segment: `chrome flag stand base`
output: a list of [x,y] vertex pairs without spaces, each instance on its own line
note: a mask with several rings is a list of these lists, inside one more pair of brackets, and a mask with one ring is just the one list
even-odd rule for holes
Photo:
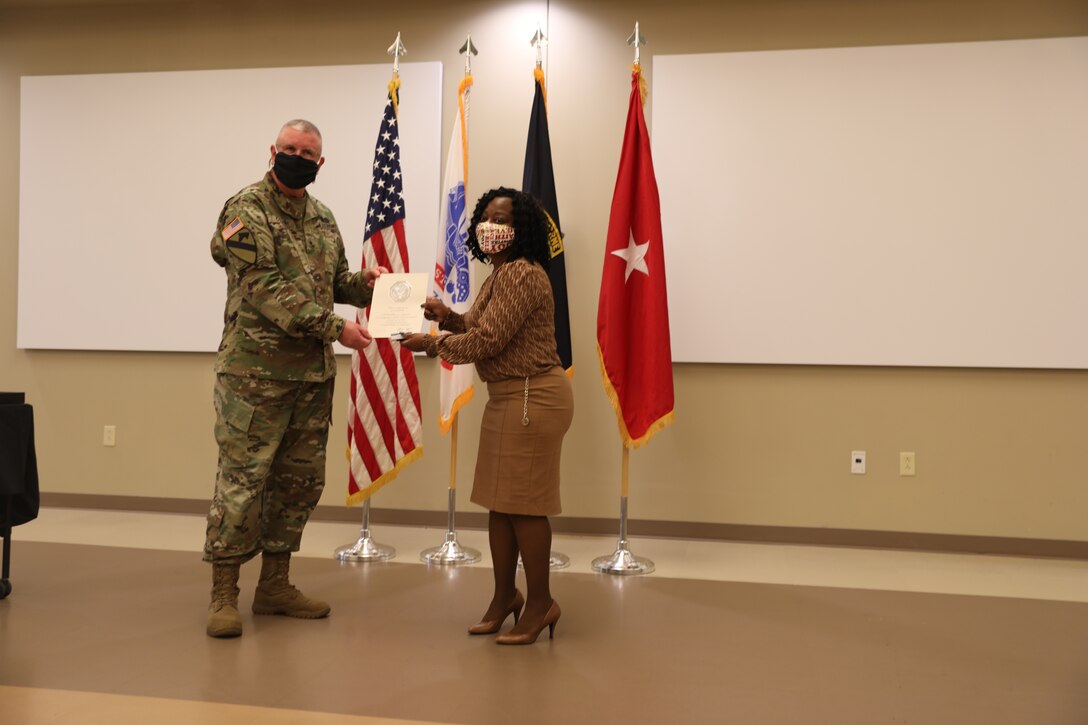
[[480,551],[470,548],[461,546],[458,542],[454,526],[454,517],[456,490],[450,487],[449,492],[448,527],[444,543],[440,546],[427,549],[420,553],[420,560],[428,564],[445,565],[452,565],[471,564],[480,561],[482,557]]
[[592,567],[596,572],[620,575],[651,574],[655,569],[655,565],[651,560],[633,555],[627,548],[627,542],[621,539],[618,543],[617,548],[611,556],[600,557],[593,560]]
[[424,550],[420,556],[422,561],[429,564],[446,565],[452,565],[471,564],[480,561],[482,557],[480,552],[474,549],[462,546],[458,543],[456,532],[450,531],[446,535],[445,542],[440,546]]
[[612,555],[597,558],[592,561],[593,570],[602,573],[618,575],[635,575],[652,573],[655,569],[655,565],[651,560],[636,556],[630,552],[627,546],[627,497],[623,496],[621,502],[620,537],[616,549]]
[[[561,552],[551,551],[549,561],[549,569],[554,570],[563,569],[569,567],[570,563],[570,558]],[[518,569],[524,569],[524,566],[520,554],[519,555],[517,565]]]
[[549,563],[550,569],[561,569],[569,567],[570,563],[570,558],[566,555],[558,552],[552,551],[550,555]]
[[343,562],[359,562],[382,561],[394,558],[396,553],[395,548],[375,543],[371,537],[369,526],[370,510],[370,498],[364,502],[362,524],[359,538],[354,544],[338,548],[335,553],[336,558]]

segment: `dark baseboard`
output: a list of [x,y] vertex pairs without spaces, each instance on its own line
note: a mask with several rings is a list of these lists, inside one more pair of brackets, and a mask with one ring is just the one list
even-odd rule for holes
[[[646,520],[629,520],[628,535],[638,536],[742,542],[874,548],[917,551],[1079,559],[1088,560],[1088,541],[1062,540],[888,531]],[[208,509],[208,501],[190,499],[59,493],[41,493],[41,504],[46,507],[77,508],[170,513],[205,514]],[[441,528],[447,525],[447,511],[373,508],[370,523]],[[561,534],[592,535],[619,535],[617,519],[560,516],[551,518],[554,532]],[[312,517],[314,521],[361,523],[361,509],[332,506],[318,506]],[[458,529],[487,529],[487,514],[480,512],[457,512]]]

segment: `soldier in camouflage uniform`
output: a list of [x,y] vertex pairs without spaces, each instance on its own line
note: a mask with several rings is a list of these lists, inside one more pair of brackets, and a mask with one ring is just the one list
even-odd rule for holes
[[319,499],[324,484],[326,452],[336,365],[331,343],[336,340],[356,350],[372,342],[365,328],[333,313],[333,301],[363,307],[370,303],[373,284],[384,268],[350,273],[342,239],[331,211],[305,191],[323,162],[320,132],[310,122],[297,120],[285,123],[270,151],[272,168],[261,181],[243,189],[225,203],[211,243],[212,258],[227,272],[227,295],[223,334],[216,362],[215,408],[219,463],[214,496],[208,517],[204,559],[213,564],[213,588],[206,633],[216,638],[241,635],[237,584],[240,565],[262,552],[262,568],[252,608],[254,613],[316,618],[328,615],[330,605],[304,596],[287,581],[291,551],[298,551],[303,527]]

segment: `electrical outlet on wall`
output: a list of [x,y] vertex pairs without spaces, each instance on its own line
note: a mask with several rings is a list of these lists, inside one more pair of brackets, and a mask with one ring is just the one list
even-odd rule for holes
[[900,476],[915,476],[916,472],[916,467],[915,452],[903,452],[901,451],[899,455],[900,457],[900,463],[899,472]]
[[863,450],[856,450],[851,452],[851,474],[866,474],[866,452]]

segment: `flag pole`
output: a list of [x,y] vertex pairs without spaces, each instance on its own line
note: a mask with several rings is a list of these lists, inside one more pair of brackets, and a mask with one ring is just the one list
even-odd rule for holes
[[634,555],[628,548],[627,535],[628,522],[629,460],[629,450],[625,443],[622,448],[620,515],[620,532],[617,547],[611,555],[597,558],[592,561],[592,568],[598,572],[619,575],[632,575],[652,573],[656,568],[652,560]]
[[448,491],[448,527],[444,542],[441,546],[429,548],[421,552],[420,558],[424,563],[442,565],[452,565],[471,564],[480,561],[482,556],[480,551],[468,547],[464,547],[459,544],[455,527],[457,441],[458,437],[458,416],[455,412],[452,420],[451,435],[451,454],[450,481]]
[[394,558],[396,553],[395,548],[374,542],[371,536],[370,527],[370,518],[371,502],[369,496],[365,501],[363,507],[361,528],[358,540],[354,544],[337,549],[335,555],[340,561],[349,562],[359,562],[382,561]]
[[[529,43],[535,50],[535,64],[534,77],[538,79],[542,92],[544,89],[543,72],[543,50],[548,44],[548,39],[538,21],[535,33]],[[563,569],[570,565],[570,558],[566,554],[552,550],[549,559],[549,568],[553,570]],[[519,554],[518,567],[524,568]],[[571,376],[571,369],[566,373]]]
[[[458,438],[458,412],[453,412],[451,424],[451,457],[448,496],[448,527],[443,545],[423,550],[420,555],[422,561],[429,564],[450,565],[472,564],[481,560],[482,556],[480,551],[459,545],[455,525],[456,487],[456,473]],[[471,57],[479,54],[469,34],[459,53],[465,56],[465,78],[471,78]],[[467,154],[464,161],[467,169]],[[467,134],[467,128],[463,131]]]
[[[593,560],[592,567],[597,572],[619,575],[627,575],[650,574],[656,569],[652,560],[636,556],[629,550],[627,541],[628,521],[629,469],[629,449],[626,441],[622,441],[620,514],[620,532],[616,550],[609,556],[599,557]],[[640,45],[647,43],[639,30],[639,25],[637,21],[634,31],[627,41],[627,45],[633,45],[635,49],[634,63],[637,69],[640,65]]]

